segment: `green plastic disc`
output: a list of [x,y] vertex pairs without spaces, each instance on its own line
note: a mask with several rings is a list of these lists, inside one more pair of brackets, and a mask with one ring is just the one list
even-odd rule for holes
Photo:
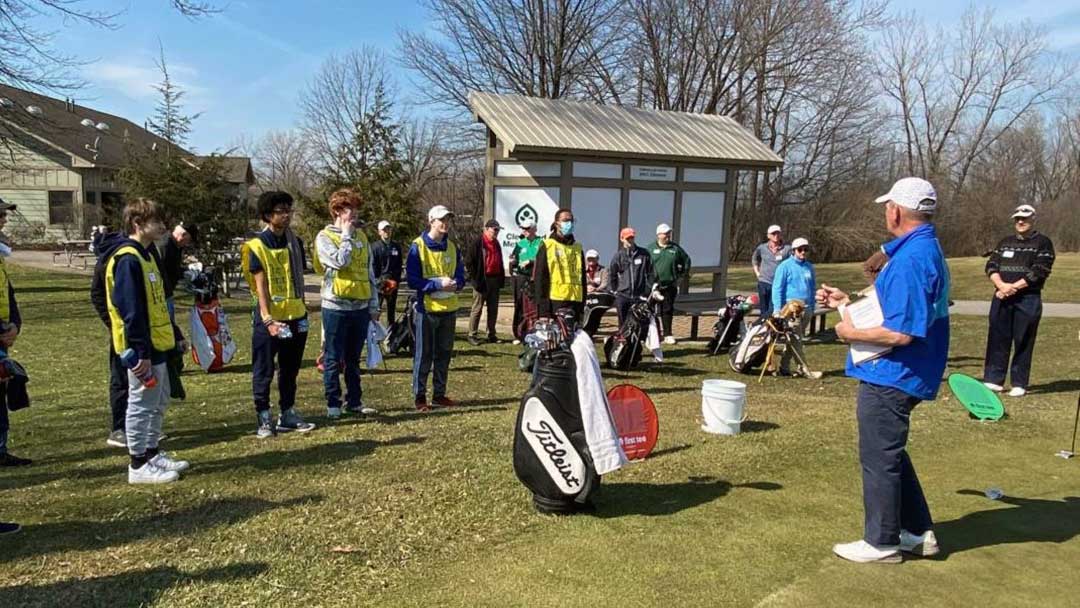
[[954,373],[949,376],[948,383],[952,392],[961,403],[972,415],[981,420],[999,420],[1004,414],[1004,408],[1000,398],[980,381],[964,374]]

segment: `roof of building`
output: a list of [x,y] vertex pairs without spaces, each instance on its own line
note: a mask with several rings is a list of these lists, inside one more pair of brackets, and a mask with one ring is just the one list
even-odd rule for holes
[[[125,118],[103,112],[74,103],[6,85],[0,84],[0,121],[10,134],[22,133],[72,158],[72,164],[87,167],[120,167],[125,163],[128,145],[147,150],[165,150],[168,146],[190,156],[191,153]],[[251,171],[250,158],[223,156],[226,178],[233,183],[250,183],[248,178]],[[32,113],[27,109],[33,105],[41,111]],[[8,134],[0,129],[0,138]]]
[[[212,155],[212,157],[222,162],[224,176],[226,180],[231,183],[242,184],[255,184],[255,177],[250,157],[216,155]],[[196,159],[201,160],[211,157],[205,156],[200,156]]]
[[576,154],[654,160],[681,161],[766,168],[782,166],[783,159],[736,121],[727,116],[642,109],[620,106],[522,96],[472,92],[468,101],[476,120],[490,128],[502,143],[506,154],[526,152]]

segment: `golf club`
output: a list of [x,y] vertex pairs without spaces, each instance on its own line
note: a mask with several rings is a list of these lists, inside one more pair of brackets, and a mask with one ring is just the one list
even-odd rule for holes
[[1071,446],[1069,450],[1060,450],[1056,455],[1065,459],[1070,459],[1075,456],[1076,444],[1076,440],[1078,424],[1080,424],[1080,397],[1078,395],[1076,415],[1074,419],[1074,430],[1073,430]]

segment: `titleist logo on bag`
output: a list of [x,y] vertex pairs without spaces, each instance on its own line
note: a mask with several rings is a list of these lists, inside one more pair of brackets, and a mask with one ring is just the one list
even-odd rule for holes
[[551,478],[565,495],[573,495],[581,490],[585,471],[585,465],[577,451],[571,444],[568,438],[539,399],[533,396],[525,402],[521,423],[521,432]]

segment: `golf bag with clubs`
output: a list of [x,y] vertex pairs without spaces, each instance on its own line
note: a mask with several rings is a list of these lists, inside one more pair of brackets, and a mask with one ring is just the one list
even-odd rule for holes
[[415,343],[415,306],[416,300],[415,296],[410,296],[401,316],[391,324],[387,331],[386,346],[387,352],[392,355],[412,355]]
[[656,292],[655,287],[648,297],[643,297],[631,306],[629,313],[616,333],[605,339],[604,346],[604,351],[607,364],[610,368],[623,371],[635,368],[640,363],[647,338],[648,338],[650,325],[656,327],[657,317],[655,309],[657,304],[663,297]]
[[[736,349],[729,351],[729,364],[734,371],[741,373],[750,373],[754,368],[765,365],[763,372],[772,371],[777,362],[773,357],[777,343],[782,341],[789,350],[801,344],[802,339],[800,320],[805,310],[805,306],[801,300],[793,300],[785,305],[781,310],[771,316],[757,321],[748,328]],[[800,366],[809,369],[799,355],[798,348],[795,352]]]
[[744,319],[751,306],[751,301],[749,297],[742,295],[736,295],[728,298],[725,305],[719,309],[717,322],[713,326],[714,333],[707,345],[707,356],[719,355],[721,351],[726,350],[739,342],[745,329]]
[[518,478],[532,493],[533,506],[541,513],[567,514],[590,508],[589,499],[600,483],[586,439],[577,387],[575,358],[569,347],[576,327],[568,327],[559,319],[538,321],[536,332],[526,337],[538,350],[536,370],[530,387],[523,395],[515,426],[513,450],[513,467]]
[[604,291],[596,291],[586,295],[584,303],[583,326],[584,331],[591,337],[595,335],[599,328],[603,315],[613,308],[615,303],[615,298],[614,294]]
[[192,269],[187,273],[194,296],[194,306],[190,316],[191,352],[193,361],[207,372],[219,371],[232,360],[237,351],[237,346],[231,335],[225,312],[219,301],[218,286],[215,269],[210,266],[200,269]]

